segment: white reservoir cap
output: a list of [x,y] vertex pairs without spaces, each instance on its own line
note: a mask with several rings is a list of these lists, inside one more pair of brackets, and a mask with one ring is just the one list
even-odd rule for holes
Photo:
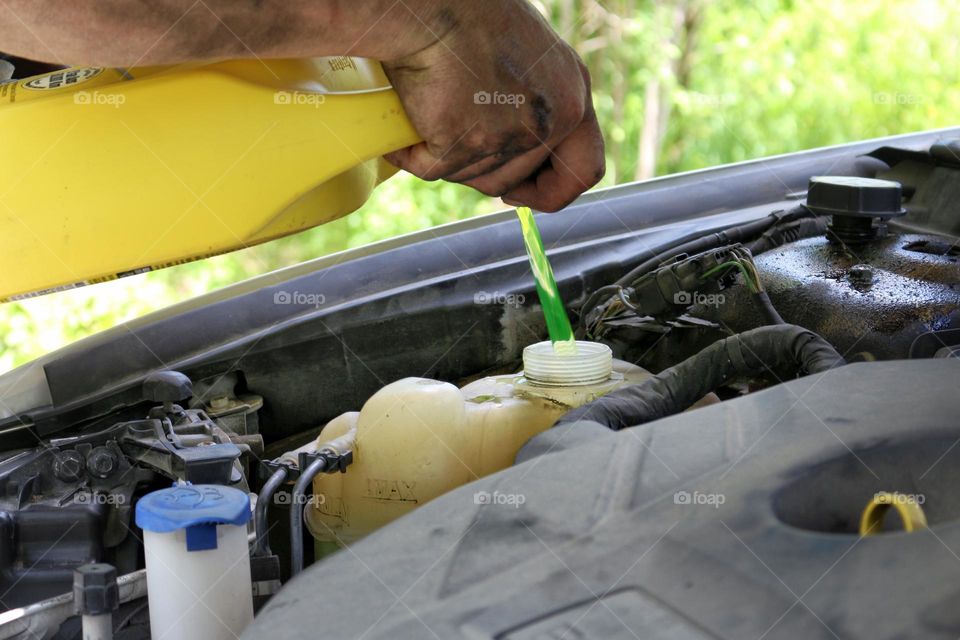
[[606,344],[584,341],[576,341],[576,353],[564,354],[557,353],[549,340],[527,346],[523,353],[524,377],[533,384],[548,386],[573,386],[594,384],[605,381],[611,376],[613,355],[611,350]]

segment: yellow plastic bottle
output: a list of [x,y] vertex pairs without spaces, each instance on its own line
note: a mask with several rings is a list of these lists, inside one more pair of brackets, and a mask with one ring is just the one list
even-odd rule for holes
[[334,441],[341,448],[344,436],[354,435],[354,461],[344,474],[321,475],[313,482],[316,499],[306,513],[307,526],[319,543],[350,543],[436,497],[463,484],[510,466],[519,449],[532,437],[550,427],[564,413],[625,384],[637,384],[651,375],[643,369],[614,359],[607,345],[578,341],[578,354],[571,356],[556,355],[549,341],[529,346],[524,350],[524,371],[518,374],[488,377],[459,388],[446,382],[410,377],[385,386],[368,400],[361,411],[344,414],[326,425],[317,443],[319,449]]
[[339,57],[296,60],[241,61],[128,69],[72,68],[26,79],[0,83],[0,278],[0,302],[110,279],[246,247],[331,221],[360,207],[377,184],[396,172],[380,156],[420,141],[379,64],[359,58]]

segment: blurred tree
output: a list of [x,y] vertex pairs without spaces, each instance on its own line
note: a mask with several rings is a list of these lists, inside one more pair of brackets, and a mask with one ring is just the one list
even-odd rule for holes
[[[591,70],[596,105],[607,141],[608,170],[605,185],[809,148],[955,124],[960,105],[960,37],[960,6],[952,0],[886,0],[882,3],[839,0],[533,0],[561,33],[581,53]],[[496,210],[502,205],[467,188],[443,183],[425,183],[400,175],[381,187],[367,205],[347,218],[289,238],[201,262],[0,307],[0,372],[79,338],[144,313],[269,270],[431,226]]]

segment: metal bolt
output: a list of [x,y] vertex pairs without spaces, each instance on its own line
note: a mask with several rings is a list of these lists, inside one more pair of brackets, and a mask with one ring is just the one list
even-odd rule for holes
[[119,461],[116,453],[106,447],[101,446],[93,449],[89,454],[87,458],[87,466],[91,474],[101,479],[106,478],[112,474],[117,468]]
[[851,283],[861,285],[869,285],[873,283],[874,279],[874,273],[871,266],[862,264],[852,266],[848,273],[848,278]]
[[82,477],[85,465],[84,460],[81,454],[74,450],[66,450],[56,454],[53,464],[53,470],[56,477],[62,481],[67,482],[76,482]]

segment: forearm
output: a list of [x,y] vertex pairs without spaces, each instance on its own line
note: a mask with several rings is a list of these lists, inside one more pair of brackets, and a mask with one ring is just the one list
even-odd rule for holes
[[68,3],[45,0],[7,0],[0,7],[0,50],[26,58],[73,65],[124,66],[177,63],[193,60],[302,57],[348,54],[383,60],[402,58],[431,45],[457,26],[456,21],[436,0],[211,0],[72,0]]

